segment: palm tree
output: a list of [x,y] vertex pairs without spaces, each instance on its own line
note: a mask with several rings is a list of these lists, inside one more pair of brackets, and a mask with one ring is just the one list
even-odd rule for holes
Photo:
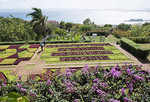
[[39,35],[45,34],[44,35],[45,38],[46,36],[46,22],[48,18],[47,16],[42,15],[42,10],[39,8],[33,8],[31,9],[35,11],[26,15],[27,16],[31,16],[32,18],[31,22],[29,23],[33,24],[33,27],[37,34],[37,40],[39,40]]

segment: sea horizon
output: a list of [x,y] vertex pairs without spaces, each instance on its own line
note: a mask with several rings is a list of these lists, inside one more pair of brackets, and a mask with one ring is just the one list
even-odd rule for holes
[[[98,25],[110,24],[117,25],[121,23],[131,24],[140,23],[146,23],[144,22],[124,22],[124,20],[137,19],[149,20],[150,14],[150,10],[135,10],[117,9],[42,9],[43,15],[44,15],[48,16],[48,20],[55,20],[59,22],[63,21],[67,22],[78,23],[82,24],[84,22],[82,21],[89,17],[91,21]],[[0,16],[6,17],[10,17],[10,15],[14,15],[12,16],[23,19],[28,21],[32,19],[31,17],[26,17],[26,14],[33,12],[33,10],[31,9],[0,9]]]

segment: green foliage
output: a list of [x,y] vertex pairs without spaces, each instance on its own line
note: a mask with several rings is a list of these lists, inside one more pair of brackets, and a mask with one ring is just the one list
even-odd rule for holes
[[65,23],[65,29],[69,31],[70,31],[74,24],[70,22],[66,22],[68,23]]
[[130,35],[131,34],[127,31],[125,31],[118,29],[114,29],[112,33],[114,36],[118,38],[123,37],[129,37]]
[[27,55],[25,54],[29,52],[26,50],[24,51],[22,51],[18,53],[19,58],[22,58],[22,56]]
[[112,27],[112,25],[110,24],[105,24],[104,27]]
[[0,40],[1,42],[10,41],[12,42],[17,41],[33,40],[35,39],[36,35],[32,28],[32,27],[29,23],[29,22],[23,20],[18,18],[13,18],[15,17],[11,18],[8,17],[6,18],[1,17],[0,20]]
[[[133,39],[131,38],[132,39],[130,40],[137,41],[138,43],[149,42],[148,39],[143,39],[144,37],[148,37],[149,39],[150,35],[150,25],[148,24],[147,24],[143,26],[140,25],[140,24],[137,24],[133,25],[129,28],[131,29],[126,30],[123,28],[118,29],[117,27],[113,30],[113,34],[117,37],[120,38],[121,37],[138,37],[136,38],[138,39],[134,38]],[[142,40],[139,38],[140,36],[142,39]]]
[[35,54],[33,53],[27,53],[20,58],[30,58]]
[[6,49],[11,45],[0,45],[0,49]]
[[127,38],[137,43],[150,43],[150,38],[148,37],[129,37]]
[[40,35],[44,36],[45,38],[46,36],[46,22],[48,18],[48,17],[43,15],[42,12],[43,11],[39,8],[34,8],[36,7],[33,8],[31,9],[35,11],[26,15],[27,16],[31,16],[32,18],[31,22],[29,23],[33,24],[34,31],[36,32],[37,36],[36,40],[39,40]]
[[[29,102],[27,101],[34,102],[71,102],[75,101],[84,102],[90,102],[94,101],[98,102],[105,101],[107,102],[116,101],[124,102],[125,100],[137,102],[149,102],[150,100],[149,96],[150,92],[150,86],[149,75],[150,75],[149,71],[142,70],[140,66],[135,66],[126,64],[122,66],[120,66],[116,65],[114,69],[110,67],[106,69],[102,67],[98,66],[92,68],[85,64],[85,68],[79,69],[69,69],[65,70],[65,73],[60,73],[60,70],[55,69],[51,70],[45,70],[39,74],[37,75],[43,76],[42,78],[38,77],[37,77],[33,80],[29,76],[27,80],[27,81],[18,80],[18,81],[15,80],[10,83],[9,82],[6,86],[1,83],[0,82],[1,88],[0,92],[1,98],[0,96],[0,101],[5,102]],[[59,73],[61,74],[57,74],[57,72]]]
[[33,53],[37,51],[37,48],[29,48],[27,49],[29,53]]
[[17,50],[15,49],[6,49],[6,53],[17,53]]
[[1,59],[7,58],[8,57],[14,54],[12,53],[3,53],[5,54],[1,53],[0,56]]
[[87,25],[91,24],[91,22],[90,18],[88,18],[84,20],[83,23],[83,24]]
[[4,59],[1,63],[0,61],[0,65],[7,65],[14,64],[14,62],[15,62],[17,58],[13,58],[9,59]]
[[58,28],[57,28],[55,32],[55,34],[59,34],[54,36],[57,38],[58,41],[58,35],[66,35],[66,31],[62,29]]
[[60,22],[60,27],[61,29],[65,29],[65,22],[63,21]]
[[14,92],[10,92],[12,93],[9,93],[6,95],[2,97],[0,97],[0,101],[3,102],[29,102],[29,101],[26,96],[22,96],[19,94]]
[[31,46],[29,45],[23,45],[18,48],[29,48]]
[[125,31],[127,31],[131,29],[131,25],[123,23],[122,23],[118,25],[117,24],[116,29],[117,29]]

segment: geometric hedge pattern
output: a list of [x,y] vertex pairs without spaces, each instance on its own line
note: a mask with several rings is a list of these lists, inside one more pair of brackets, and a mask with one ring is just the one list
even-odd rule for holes
[[0,45],[0,65],[15,65],[19,64],[21,61],[26,61],[31,59],[34,54],[37,50],[40,45],[38,44],[33,44],[29,45]]
[[103,62],[112,61],[130,61],[130,59],[126,56],[119,50],[114,46],[109,43],[86,43],[82,44],[78,43],[80,44],[53,44],[47,45],[42,54],[40,58],[40,60],[45,60],[47,64],[48,63],[56,63],[61,62],[59,63],[66,62],[64,63],[73,62],[79,61],[78,62],[84,61],[82,62],[97,61]]

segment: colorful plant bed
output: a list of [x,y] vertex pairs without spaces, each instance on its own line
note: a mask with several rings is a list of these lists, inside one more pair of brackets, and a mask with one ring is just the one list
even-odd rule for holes
[[30,45],[0,45],[0,65],[17,65],[17,64],[21,62],[19,61],[26,61],[32,58],[32,57],[40,45],[38,44],[34,44]]
[[47,45],[47,46],[44,50],[40,58],[40,60],[45,60],[47,64],[56,63],[61,63],[78,62],[87,62],[91,61],[101,62],[120,61],[129,61],[131,60],[115,47],[113,46],[109,43],[80,43],[78,44],[74,43],[72,44],[55,44]]
[[19,81],[14,81],[10,83],[6,84],[2,83],[0,85],[1,88],[0,93],[1,93],[0,98],[2,101],[6,101],[4,97],[5,96],[9,93],[14,92],[14,91],[19,94],[28,98],[30,102],[38,102],[39,100],[43,102],[149,102],[150,100],[150,71],[146,71],[141,69],[141,66],[134,66],[125,64],[122,70],[122,66],[117,66],[107,69],[105,69],[101,67],[95,65],[95,67],[89,67],[88,65],[84,65],[86,66],[80,70],[81,69],[69,69],[65,70],[65,73],[60,73],[60,69],[59,69],[54,72],[53,72],[49,69],[43,71],[44,73],[34,75],[30,75],[30,77],[26,80],[28,81],[22,81],[20,76]]

